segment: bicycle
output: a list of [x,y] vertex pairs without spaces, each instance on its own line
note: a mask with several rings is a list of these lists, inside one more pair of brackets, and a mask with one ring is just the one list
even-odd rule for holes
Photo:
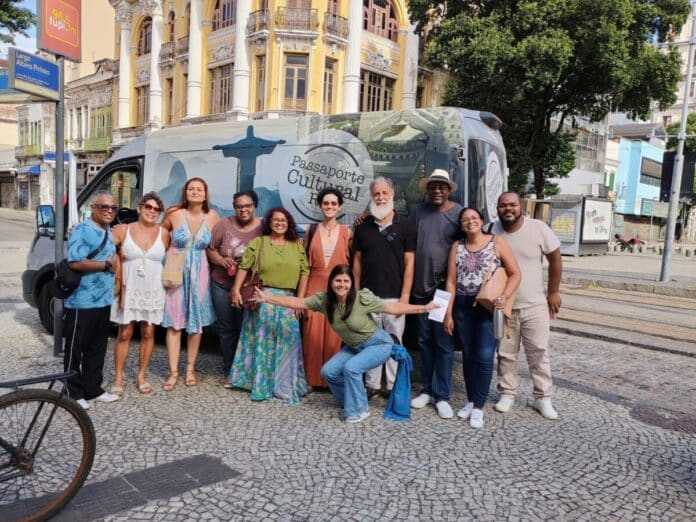
[[[13,388],[12,392],[0,396],[0,521],[42,521],[52,517],[66,505],[83,485],[92,467],[96,448],[95,430],[90,418],[83,408],[68,396],[65,382],[73,373],[69,372],[1,383],[0,388]],[[47,389],[19,389],[26,386],[46,382],[50,383]],[[52,389],[57,381],[63,381],[63,389],[59,391]]]

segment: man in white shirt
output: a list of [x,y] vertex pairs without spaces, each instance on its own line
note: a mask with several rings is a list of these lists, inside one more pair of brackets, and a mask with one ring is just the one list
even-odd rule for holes
[[[513,405],[518,383],[517,364],[520,341],[523,345],[534,387],[534,408],[545,418],[551,420],[557,419],[558,415],[552,404],[552,383],[549,354],[550,319],[560,310],[561,300],[559,289],[562,269],[560,242],[551,229],[542,221],[522,216],[520,196],[513,192],[504,192],[498,200],[497,211],[499,219],[493,226],[491,231],[505,238],[515,254],[522,273],[522,279],[517,291],[510,324],[510,338],[503,338],[498,349],[498,388],[500,399],[495,406],[496,410],[503,413],[509,411]],[[543,282],[543,256],[548,260],[548,285],[545,293]]]

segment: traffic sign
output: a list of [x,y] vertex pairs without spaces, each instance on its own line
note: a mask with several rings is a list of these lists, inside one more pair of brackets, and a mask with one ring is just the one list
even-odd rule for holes
[[7,68],[0,68],[0,104],[14,104],[45,101],[44,99],[28,93],[9,88],[9,72]]
[[59,97],[59,74],[58,65],[52,61],[15,48],[10,48],[8,57],[9,69],[8,83],[10,88],[34,95],[42,98],[46,101],[50,100],[57,101]]

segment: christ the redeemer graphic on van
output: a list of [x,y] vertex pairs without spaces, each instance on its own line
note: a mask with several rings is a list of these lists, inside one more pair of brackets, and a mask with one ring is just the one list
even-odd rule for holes
[[239,159],[239,184],[238,191],[242,192],[254,190],[254,180],[256,172],[256,161],[258,156],[271,154],[277,145],[286,143],[284,139],[274,140],[270,140],[254,136],[254,130],[252,125],[248,125],[247,130],[246,137],[241,139],[234,143],[223,145],[214,145],[212,150],[221,150],[224,157],[229,158],[231,157]]

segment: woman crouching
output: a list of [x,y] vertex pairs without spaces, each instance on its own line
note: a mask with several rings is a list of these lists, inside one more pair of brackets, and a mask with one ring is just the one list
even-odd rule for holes
[[307,309],[325,314],[329,322],[344,344],[340,351],[335,355],[322,367],[321,374],[329,386],[336,401],[343,407],[345,421],[351,423],[360,422],[369,416],[366,392],[363,382],[363,373],[384,363],[390,358],[394,343],[390,335],[378,327],[372,317],[371,313],[385,313],[393,315],[423,313],[437,307],[432,302],[425,305],[416,305],[400,303],[386,303],[366,289],[356,291],[352,271],[347,264],[339,264],[330,273],[326,292],[320,292],[308,298],[286,297],[266,294],[258,290],[256,294],[257,301],[302,310]]

